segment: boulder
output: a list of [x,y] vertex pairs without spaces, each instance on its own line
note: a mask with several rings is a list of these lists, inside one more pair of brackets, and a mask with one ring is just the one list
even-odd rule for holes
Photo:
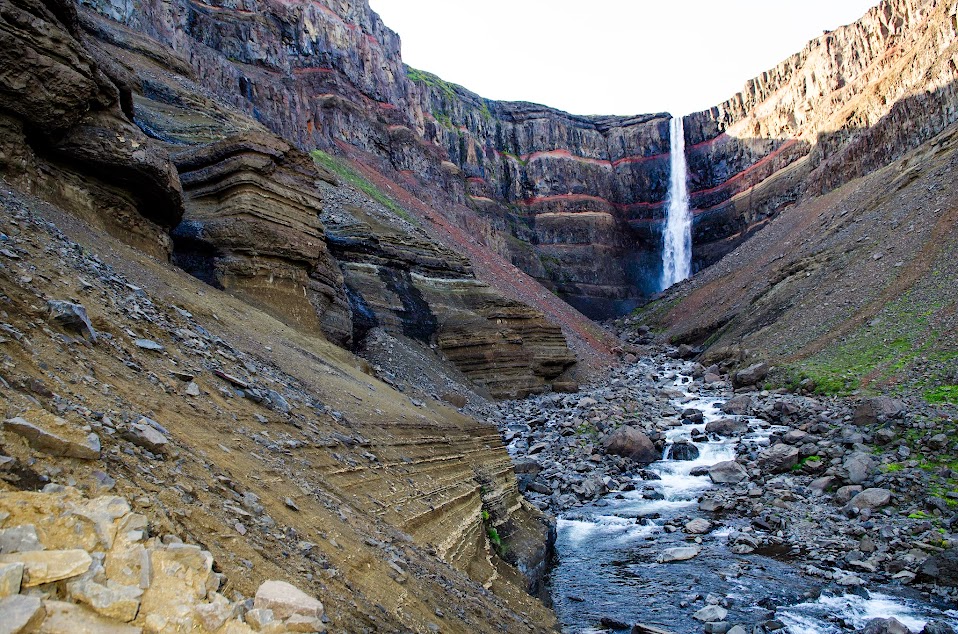
[[953,587],[958,587],[958,552],[954,549],[949,549],[934,555],[926,559],[921,566],[920,571],[922,577],[933,581],[938,584]]
[[78,333],[89,340],[95,342],[97,337],[94,329],[86,311],[85,307],[79,304],[58,300],[51,300],[47,303],[51,320],[67,329]]
[[889,504],[891,497],[891,493],[889,490],[880,488],[870,488],[864,490],[853,497],[846,505],[846,509],[850,509],[855,508],[860,510],[867,509],[873,510]]
[[856,634],[911,634],[910,629],[893,617],[887,618],[876,618],[871,620],[862,628],[856,631]]
[[691,442],[681,441],[673,444],[669,449],[668,454],[668,458],[678,461],[691,461],[695,460],[699,457],[700,453],[699,449]]
[[717,419],[706,424],[705,430],[707,433],[714,434],[725,437],[737,436],[743,433],[747,430],[748,426],[746,421],[742,419],[728,418]]
[[13,564],[0,564],[0,599],[19,593],[21,588],[24,569],[23,563],[15,563]]
[[861,484],[873,474],[877,465],[875,460],[871,455],[861,452],[855,452],[845,459],[843,466],[848,473],[848,481],[853,484]]
[[37,597],[17,594],[0,599],[0,632],[7,634],[17,634],[34,632],[44,619],[46,613],[42,601]]
[[85,550],[79,549],[63,550],[35,551],[0,555],[0,564],[21,564],[25,567],[22,582],[23,587],[33,587],[52,582],[67,579],[81,575],[89,569],[93,561],[91,557]]
[[140,422],[132,424],[127,430],[123,432],[122,437],[136,445],[148,450],[152,453],[160,455],[169,453],[170,449],[170,444],[168,438],[162,433],[150,424],[144,423],[142,418]]
[[637,428],[630,426],[622,426],[603,440],[604,450],[609,454],[623,456],[641,464],[650,464],[659,459],[660,455],[647,435]]
[[779,443],[762,451],[758,457],[758,463],[764,470],[770,473],[784,473],[789,471],[798,464],[800,457],[800,451],[798,447],[787,445],[783,443]]
[[282,581],[270,580],[263,583],[257,591],[254,600],[254,609],[269,609],[277,619],[284,620],[294,615],[304,616],[309,618],[318,619],[322,618],[324,610],[321,602],[288,583]]
[[770,368],[767,363],[761,362],[742,370],[735,372],[732,376],[733,387],[737,388],[756,385],[768,375]]
[[853,417],[853,423],[856,425],[870,425],[901,417],[904,413],[906,409],[904,403],[898,400],[883,396],[864,399],[855,410]]
[[717,463],[709,469],[708,474],[713,483],[720,484],[736,484],[748,479],[748,474],[745,468],[734,460]]
[[684,525],[684,531],[690,534],[704,534],[709,532],[712,527],[712,523],[704,518],[695,518]]
[[734,397],[725,402],[720,408],[724,413],[734,415],[747,415],[751,408],[752,398],[746,394],[742,394]]
[[[25,438],[31,447],[52,456],[76,458],[86,460],[94,460],[99,458],[101,449],[99,437],[93,433],[89,433],[81,440],[73,440],[47,429],[47,425],[34,424],[20,417],[5,420],[3,428]],[[54,418],[55,423],[59,421],[65,432],[70,431],[68,422],[59,418]]]
[[670,563],[684,561],[694,558],[701,552],[701,548],[692,546],[694,547],[677,547],[665,549],[657,556],[657,563]]

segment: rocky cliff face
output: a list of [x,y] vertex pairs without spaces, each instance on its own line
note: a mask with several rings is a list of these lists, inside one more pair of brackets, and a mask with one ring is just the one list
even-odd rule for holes
[[[249,0],[240,6],[183,2],[87,3],[99,12],[155,38],[187,58],[205,87],[301,148],[333,148],[342,142],[376,162],[375,166],[575,306],[592,315],[620,314],[656,288],[660,231],[669,165],[667,114],[626,117],[578,117],[534,104],[493,102],[400,63],[399,40],[363,2],[274,3]],[[693,204],[696,208],[696,266],[712,263],[779,209],[808,193],[820,193],[886,163],[937,132],[955,118],[954,67],[950,51],[955,29],[953,6],[938,0],[885,0],[858,22],[813,40],[803,51],[747,84],[744,91],[718,107],[686,117]]]

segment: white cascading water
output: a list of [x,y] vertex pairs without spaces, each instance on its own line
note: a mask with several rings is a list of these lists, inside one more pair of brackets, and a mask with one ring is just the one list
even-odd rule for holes
[[661,291],[676,283],[688,278],[691,273],[691,236],[692,216],[689,204],[683,118],[673,116],[670,125],[670,135],[671,169],[666,224],[663,234],[663,269],[661,281]]

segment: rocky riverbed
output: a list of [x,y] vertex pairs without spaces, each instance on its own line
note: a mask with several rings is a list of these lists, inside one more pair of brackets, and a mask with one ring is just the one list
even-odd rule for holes
[[760,365],[729,374],[682,359],[676,349],[646,347],[633,349],[606,379],[575,394],[550,394],[488,407],[483,415],[498,421],[513,456],[522,491],[535,506],[558,516],[558,560],[552,576],[553,600],[567,631],[603,630],[631,631],[722,632],[950,632],[955,623],[958,575],[954,412],[921,403],[883,397],[836,398],[761,389],[768,368]]

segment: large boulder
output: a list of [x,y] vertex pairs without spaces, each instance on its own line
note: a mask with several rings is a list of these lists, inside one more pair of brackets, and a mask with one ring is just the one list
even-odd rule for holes
[[904,403],[898,400],[883,396],[865,399],[861,402],[854,412],[853,421],[854,425],[870,425],[901,417],[904,413],[906,409]]
[[700,454],[699,450],[693,443],[685,441],[675,442],[669,449],[668,456],[671,460],[682,461],[692,461],[697,459]]
[[753,365],[745,369],[735,372],[732,376],[732,380],[733,386],[737,388],[756,385],[766,377],[770,369],[767,363],[762,362]]
[[846,505],[846,510],[856,509],[861,510],[867,509],[872,510],[880,508],[890,503],[891,497],[891,493],[889,490],[880,488],[870,488],[862,491],[853,497]]
[[784,473],[789,471],[798,464],[800,457],[800,451],[798,447],[787,445],[783,443],[779,443],[764,450],[759,454],[758,461],[760,466],[766,471],[770,473]]
[[848,481],[853,484],[861,484],[873,474],[877,466],[875,460],[871,455],[861,452],[855,452],[846,458],[843,465],[848,474]]
[[952,587],[958,587],[958,552],[953,548],[932,556],[925,560],[920,569],[921,576],[930,580],[940,585],[944,585]]
[[733,415],[746,415],[750,412],[752,401],[750,396],[746,394],[741,394],[730,399],[719,408],[725,413]]
[[648,436],[636,427],[628,426],[622,426],[605,438],[603,443],[606,453],[626,457],[641,464],[649,464],[661,458]]
[[713,483],[720,484],[736,484],[745,480],[749,477],[745,468],[734,460],[716,463],[709,469],[708,474]]
[[855,634],[911,634],[910,629],[893,617],[887,618],[876,618],[869,621],[864,628],[857,630]]

